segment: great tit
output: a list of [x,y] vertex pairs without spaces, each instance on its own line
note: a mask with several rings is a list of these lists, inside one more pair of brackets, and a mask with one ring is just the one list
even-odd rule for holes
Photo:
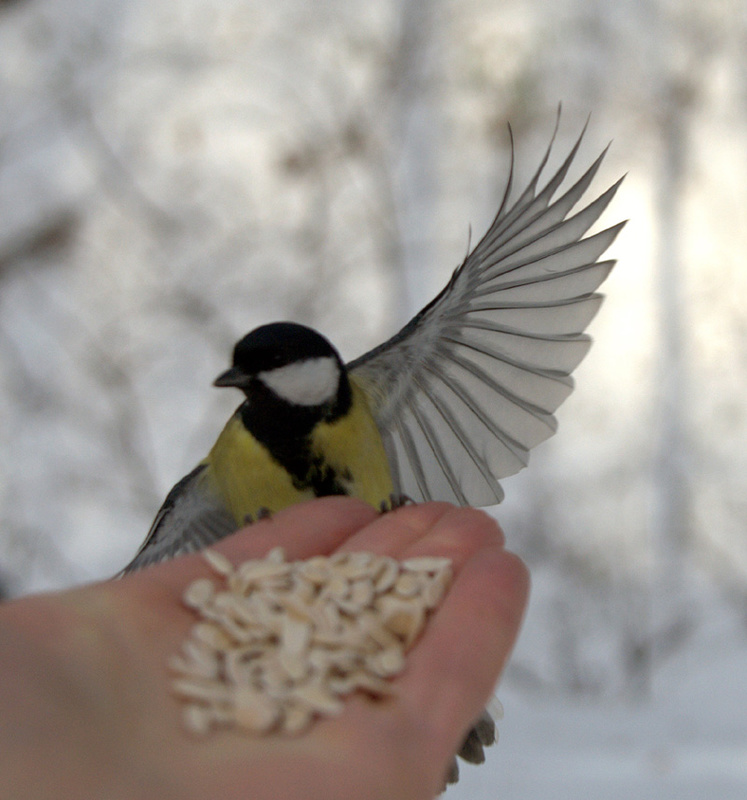
[[[305,326],[282,321],[254,329],[235,345],[232,366],[215,380],[216,387],[237,387],[246,395],[204,460],[169,492],[141,548],[124,572],[207,546],[252,520],[306,499],[333,494],[354,495],[383,510],[404,496],[416,501],[435,499],[480,506],[499,503],[504,494],[498,481],[526,466],[530,449],[556,432],[554,412],[573,389],[571,373],[587,353],[591,341],[583,332],[598,310],[602,297],[594,292],[609,274],[615,262],[598,260],[625,224],[620,223],[593,235],[585,235],[615,195],[622,179],[578,212],[570,215],[598,171],[606,149],[566,192],[554,199],[582,143],[583,131],[563,163],[540,190],[537,186],[554,142],[554,135],[534,176],[515,202],[510,205],[514,158],[501,205],[486,234],[464,260],[440,293],[391,339],[346,365],[326,338]],[[483,746],[494,742],[494,725],[487,711],[469,732],[458,754],[474,764],[484,760]],[[459,771],[454,759],[447,781],[455,781]]]
[[600,168],[606,149],[565,193],[553,200],[578,151],[585,128],[564,161],[540,191],[537,185],[550,153],[555,134],[529,184],[511,205],[513,160],[502,202],[490,227],[438,295],[391,339],[346,365],[324,336],[300,324],[280,321],[257,328],[235,344],[232,366],[216,379],[214,386],[239,388],[246,396],[218,437],[207,457],[170,490],[145,540],[125,572],[207,546],[256,518],[309,498],[335,494],[355,495],[378,508],[388,508],[393,498],[406,497],[416,502],[434,499],[478,506],[499,503],[504,494],[498,481],[527,465],[529,450],[556,432],[555,410],[573,389],[571,373],[588,351],[591,340],[583,332],[596,313],[603,297],[595,292],[616,262],[599,260],[625,223],[620,223],[590,236],[584,236],[616,193],[622,178],[580,211],[570,214]]

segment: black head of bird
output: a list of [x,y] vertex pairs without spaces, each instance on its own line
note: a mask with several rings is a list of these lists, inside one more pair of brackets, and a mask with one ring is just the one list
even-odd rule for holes
[[215,379],[214,385],[218,387],[235,387],[241,389],[256,412],[261,405],[266,412],[274,408],[276,422],[278,414],[309,418],[333,418],[345,412],[350,401],[350,389],[344,364],[336,350],[325,337],[308,327],[293,322],[277,322],[258,327],[239,340],[234,349],[232,366]]
[[246,430],[278,460],[298,471],[304,472],[307,466],[298,466],[298,462],[308,462],[308,438],[318,423],[333,423],[350,411],[351,391],[344,364],[336,350],[325,337],[308,327],[293,322],[277,322],[258,327],[239,340],[234,348],[232,366],[214,381],[216,387],[235,387],[241,389],[246,398],[237,412]]

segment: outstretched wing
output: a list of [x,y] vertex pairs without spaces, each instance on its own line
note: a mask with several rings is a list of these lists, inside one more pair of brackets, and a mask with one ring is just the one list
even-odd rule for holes
[[183,478],[171,489],[159,511],[144,542],[133,559],[124,569],[122,575],[186,553],[198,551],[237,530],[236,522],[217,496],[206,487],[205,473],[209,466],[202,463]]
[[514,163],[500,209],[484,237],[462,263],[441,293],[390,340],[347,365],[352,379],[364,389],[383,438],[397,491],[416,501],[436,499],[477,506],[498,503],[504,496],[498,480],[522,469],[528,463],[528,451],[557,430],[553,413],[574,388],[570,374],[587,353],[591,340],[583,332],[600,307],[602,297],[594,292],[613,268],[615,261],[598,261],[625,223],[620,223],[592,236],[584,236],[609,203],[623,179],[572,216],[568,216],[589,186],[606,153],[606,149],[565,193],[553,200],[580,146],[585,127],[565,161],[542,189],[537,188],[555,138],[555,133],[534,177],[515,202],[509,206]]

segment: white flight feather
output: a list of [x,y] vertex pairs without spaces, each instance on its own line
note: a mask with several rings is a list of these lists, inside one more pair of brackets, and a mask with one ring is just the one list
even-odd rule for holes
[[580,136],[563,163],[543,188],[538,188],[540,174],[547,160],[550,147],[529,184],[514,203],[509,204],[510,178],[503,202],[487,233],[463,262],[444,291],[393,338],[347,365],[351,380],[363,388],[380,431],[390,463],[395,490],[417,501],[435,499],[482,506],[501,501],[503,493],[498,481],[526,466],[529,450],[556,431],[555,410],[573,389],[570,374],[587,352],[591,341],[583,332],[598,308],[602,297],[594,292],[611,270],[614,262],[598,260],[623,225],[618,224],[590,236],[585,234],[611,200],[620,181],[573,215],[572,208],[580,201],[603,160],[604,152],[569,189],[554,199],[580,146]]

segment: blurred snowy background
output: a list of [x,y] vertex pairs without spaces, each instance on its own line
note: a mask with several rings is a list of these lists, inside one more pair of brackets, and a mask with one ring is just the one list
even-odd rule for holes
[[532,603],[518,648],[498,693],[507,708],[499,742],[483,768],[466,768],[451,798],[744,798],[747,794],[747,316],[747,5],[741,0],[587,0],[277,1],[237,0],[0,0],[0,582],[10,595],[102,578],[115,573],[134,553],[167,489],[203,456],[239,397],[209,386],[228,361],[234,340],[257,324],[286,317],[319,327],[350,359],[389,335],[440,288],[485,228],[497,208],[509,165],[508,120],[514,126],[519,184],[531,173],[552,132],[558,101],[564,103],[554,165],[593,113],[574,176],[613,138],[613,146],[592,190],[600,192],[626,171],[629,175],[602,223],[631,219],[609,254],[620,262],[603,289],[609,297],[591,328],[596,344],[576,374],[578,389],[559,412],[560,434],[535,452],[529,471],[503,482],[508,499],[495,513],[534,575]]

